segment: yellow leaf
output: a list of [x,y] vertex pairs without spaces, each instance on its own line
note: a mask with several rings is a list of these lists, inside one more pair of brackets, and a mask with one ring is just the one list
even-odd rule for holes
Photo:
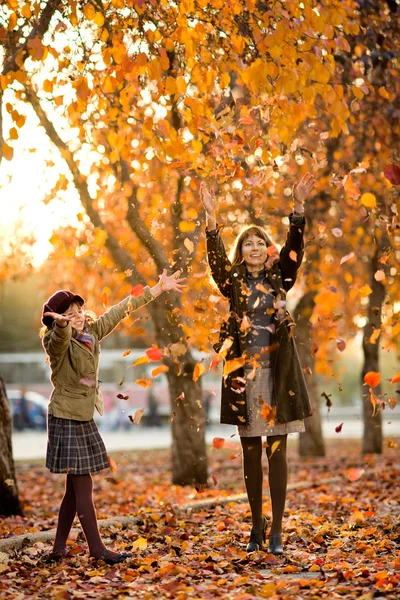
[[198,154],[201,152],[203,147],[201,142],[199,140],[193,139],[191,143],[192,145],[192,147],[195,153]]
[[318,64],[312,73],[312,77],[319,83],[326,84],[329,82],[330,78],[330,72],[324,65],[320,64]]
[[128,356],[131,352],[131,350],[126,350],[128,351],[124,351],[122,355],[122,357],[124,357]]
[[360,296],[365,297],[371,294],[372,292],[372,290],[369,285],[366,284],[359,289],[358,292]]
[[376,207],[376,198],[374,194],[367,192],[362,195],[360,200],[363,205],[369,208],[373,208]]
[[43,85],[42,86],[44,91],[50,93],[53,91],[53,84],[50,80],[46,79],[43,83]]
[[180,231],[183,233],[187,233],[192,232],[194,231],[196,226],[194,222],[188,221],[180,221],[179,226]]
[[85,4],[85,5],[83,8],[83,12],[86,18],[90,21],[91,21],[95,18],[96,12],[92,4]]
[[152,370],[151,375],[153,378],[157,376],[159,374],[164,373],[169,371],[169,367],[166,365],[161,365]]
[[204,373],[205,368],[203,363],[197,363],[195,366],[193,374],[193,381],[197,381],[202,374]]
[[389,99],[390,97],[389,93],[388,92],[384,87],[380,87],[378,92],[380,96],[386,99]]
[[173,77],[169,76],[165,81],[165,85],[166,91],[167,94],[172,95],[176,93],[177,89],[176,81]]
[[144,408],[136,410],[136,411],[132,419],[131,419],[134,424],[139,424],[141,420],[144,413]]
[[381,329],[377,328],[378,329],[375,329],[371,335],[369,340],[370,344],[375,344],[381,332]]
[[9,146],[6,142],[4,142],[2,147],[2,151],[3,157],[7,160],[11,161],[13,157],[14,152],[13,148]]
[[240,357],[227,361],[224,366],[223,373],[225,377],[234,371],[244,366],[245,362],[245,358],[244,357]]
[[363,99],[364,95],[363,91],[357,86],[353,86],[352,89],[354,96],[359,99]]
[[94,23],[99,27],[101,27],[103,26],[105,21],[104,16],[101,12],[96,12],[94,19]]
[[221,89],[224,89],[229,85],[230,81],[230,77],[229,73],[224,72],[220,77],[220,85]]
[[140,550],[145,550],[147,547],[147,541],[145,538],[141,537],[140,537],[132,544],[132,548]]
[[150,358],[146,355],[146,356],[139,357],[132,365],[133,366],[135,366],[148,363],[150,362]]

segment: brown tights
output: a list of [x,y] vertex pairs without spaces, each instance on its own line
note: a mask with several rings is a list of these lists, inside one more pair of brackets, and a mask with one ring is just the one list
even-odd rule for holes
[[[280,534],[282,530],[282,521],[286,498],[288,470],[286,453],[287,443],[287,435],[268,437],[268,446],[266,450],[269,464],[269,482],[272,510],[271,534]],[[243,453],[243,464],[245,484],[252,516],[253,530],[261,531],[263,522],[262,507],[262,488],[263,482],[262,459],[262,437],[241,437],[241,441]],[[279,442],[278,446],[274,442]]]
[[107,550],[102,542],[98,527],[92,492],[93,492],[93,482],[90,474],[80,475],[75,475],[67,474],[66,481],[65,493],[60,507],[56,535],[53,548],[53,552],[67,553],[66,544],[75,516],[77,513],[81,524],[89,547],[90,555],[98,558],[106,554],[108,558],[115,558],[119,554],[114,552]]

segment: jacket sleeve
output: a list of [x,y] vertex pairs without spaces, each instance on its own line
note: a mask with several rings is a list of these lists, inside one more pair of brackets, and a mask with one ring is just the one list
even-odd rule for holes
[[47,354],[52,360],[52,361],[61,359],[67,351],[72,335],[72,329],[70,324],[64,327],[60,327],[55,322],[53,326],[45,335],[43,339],[43,345]]
[[289,216],[289,229],[284,246],[283,247],[280,252],[279,265],[281,271],[283,284],[286,291],[289,291],[293,286],[296,280],[298,270],[302,262],[304,254],[304,239],[305,219],[303,216],[295,217],[292,212]]
[[128,296],[119,303],[113,306],[97,319],[91,326],[99,341],[111,333],[124,317],[131,312],[145,305],[154,299],[148,286],[145,286],[143,296],[137,297]]
[[231,287],[230,275],[232,267],[230,260],[229,260],[220,234],[218,229],[211,231],[206,230],[207,254],[208,263],[210,267],[213,278],[221,293],[226,297],[230,297]]

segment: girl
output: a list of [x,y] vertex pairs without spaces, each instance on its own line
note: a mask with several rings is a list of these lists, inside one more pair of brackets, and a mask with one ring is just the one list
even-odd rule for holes
[[114,552],[105,548],[100,535],[92,495],[92,473],[108,468],[109,464],[105,447],[93,418],[95,407],[101,416],[103,412],[103,400],[98,386],[99,342],[111,332],[128,313],[146,304],[165,291],[183,292],[182,279],[177,272],[168,277],[164,269],[157,284],[151,288],[145,286],[141,297],[130,296],[111,308],[95,321],[83,311],[84,298],[67,290],[60,290],[51,296],[43,306],[42,321],[44,327],[42,344],[49,359],[53,389],[48,410],[48,440],[46,467],[53,473],[66,473],[65,493],[60,508],[53,550],[46,560],[59,560],[67,555],[67,538],[77,513],[89,546],[90,555],[109,564],[115,564],[123,561],[131,554]]
[[[226,375],[223,379],[221,405],[221,423],[237,424],[243,452],[244,478],[252,516],[252,528],[247,552],[262,549],[266,536],[267,519],[262,515],[262,436],[268,436],[267,454],[269,465],[269,481],[272,509],[272,521],[269,538],[269,552],[282,555],[282,519],[286,500],[287,476],[286,444],[288,433],[304,431],[304,418],[311,415],[311,407],[293,336],[294,324],[285,308],[286,293],[294,284],[304,251],[303,234],[305,225],[304,202],[313,190],[314,178],[307,173],[293,189],[294,211],[289,217],[290,225],[286,242],[279,255],[265,231],[257,226],[247,227],[238,237],[234,246],[232,263],[228,258],[217,226],[215,213],[216,201],[214,191],[209,192],[205,184],[201,184],[200,193],[206,216],[206,232],[208,260],[215,283],[230,303],[230,316],[221,329],[219,342],[214,348],[226,358]],[[229,374],[229,360],[236,363],[230,363],[235,369]]]

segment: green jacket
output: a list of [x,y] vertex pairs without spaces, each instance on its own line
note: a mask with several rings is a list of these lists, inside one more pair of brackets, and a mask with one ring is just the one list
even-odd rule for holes
[[55,322],[52,328],[47,331],[43,339],[43,346],[49,358],[51,373],[50,377],[53,388],[48,409],[49,414],[62,418],[83,421],[88,421],[93,418],[95,407],[101,416],[104,411],[102,395],[99,386],[98,376],[100,347],[99,342],[111,332],[129,312],[135,310],[153,300],[150,288],[146,285],[143,296],[136,298],[129,296],[108,310],[88,327],[88,331],[94,338],[94,346],[93,353],[85,346],[76,340],[72,334],[72,328],[70,324],[65,327],[59,327]]

